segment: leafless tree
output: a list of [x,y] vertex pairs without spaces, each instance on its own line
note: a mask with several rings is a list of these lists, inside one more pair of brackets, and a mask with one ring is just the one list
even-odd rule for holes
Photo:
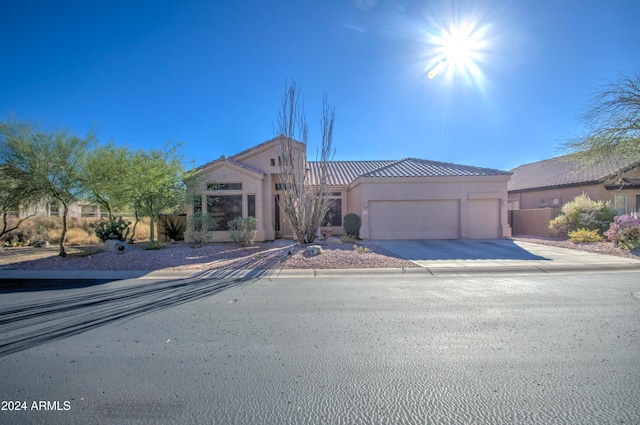
[[610,81],[599,87],[587,102],[586,109],[581,118],[587,127],[585,134],[571,139],[563,144],[564,150],[575,153],[587,163],[595,163],[607,157],[630,158],[640,157],[640,72],[636,72],[634,76],[628,76],[621,73],[617,81]]
[[[318,152],[316,173],[310,175],[306,159],[306,149],[308,134],[308,126],[304,109],[304,98],[300,100],[300,90],[294,80],[286,84],[278,119],[280,165],[282,194],[280,200],[286,217],[289,221],[296,236],[301,243],[312,243],[316,236],[318,230],[331,206],[331,201],[324,196],[327,188],[329,173],[329,163],[332,159],[335,152],[332,139],[335,116],[335,108],[329,104],[326,93],[323,97],[321,127],[321,142]],[[296,142],[300,142],[305,146],[301,150]]]

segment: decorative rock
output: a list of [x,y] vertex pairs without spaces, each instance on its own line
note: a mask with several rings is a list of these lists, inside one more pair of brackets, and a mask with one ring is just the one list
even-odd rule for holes
[[122,252],[128,248],[125,243],[122,242],[117,240],[108,240],[104,242],[102,249],[107,252]]
[[307,256],[314,256],[319,255],[323,252],[321,246],[317,245],[311,245],[306,247],[304,251]]
[[325,242],[329,244],[341,244],[342,242],[340,238],[334,237],[328,237]]
[[38,240],[40,241],[37,241],[32,245],[36,248],[48,248],[50,245],[48,241]]

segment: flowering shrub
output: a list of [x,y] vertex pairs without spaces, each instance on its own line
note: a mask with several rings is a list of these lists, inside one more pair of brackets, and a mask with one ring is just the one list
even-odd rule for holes
[[615,217],[614,222],[610,224],[610,229],[605,234],[609,239],[615,242],[620,247],[631,250],[632,249],[640,249],[640,214],[636,212]]
[[561,210],[562,214],[550,221],[549,228],[552,236],[567,236],[569,232],[582,228],[589,230],[596,230],[603,232],[607,230],[615,215],[615,211],[608,202],[598,201],[591,200],[587,194],[583,193],[564,205]]

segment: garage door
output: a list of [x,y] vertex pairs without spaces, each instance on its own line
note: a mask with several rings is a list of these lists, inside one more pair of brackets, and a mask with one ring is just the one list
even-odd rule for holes
[[460,217],[458,200],[434,200],[426,201],[369,201],[369,215],[370,239],[459,239],[459,229]]
[[501,237],[500,215],[500,200],[496,199],[477,199],[468,201],[468,217],[469,239],[481,239],[485,238],[490,239]]

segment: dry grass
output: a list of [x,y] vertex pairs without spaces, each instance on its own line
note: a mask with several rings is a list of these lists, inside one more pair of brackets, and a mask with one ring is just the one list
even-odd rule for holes
[[[16,240],[22,246],[27,246],[39,241],[46,241],[53,245],[59,244],[62,230],[62,220],[58,217],[34,217],[23,222],[19,228],[3,236],[0,240],[0,244],[4,245],[8,241]],[[94,245],[102,244],[96,236],[92,226],[99,222],[107,219],[85,218],[69,218],[67,221],[67,233],[65,239],[65,244],[71,246]],[[149,218],[145,217],[137,223],[134,239],[135,242],[139,242],[148,241],[150,236]],[[156,237],[159,235],[156,230]],[[133,218],[128,220],[133,222]],[[9,222],[11,225],[11,218]]]

